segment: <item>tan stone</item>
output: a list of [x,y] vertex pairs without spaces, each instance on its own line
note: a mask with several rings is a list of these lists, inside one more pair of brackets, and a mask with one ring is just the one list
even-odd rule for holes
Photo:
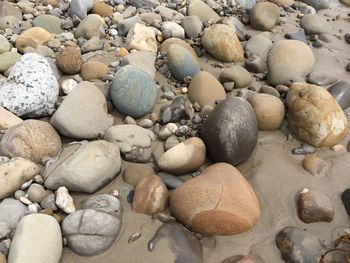
[[126,40],[126,45],[129,50],[133,49],[145,51],[157,52],[157,42],[155,36],[155,31],[151,28],[139,23],[136,23],[129,31]]
[[40,27],[32,27],[25,31],[17,38],[16,43],[16,47],[20,53],[23,53],[25,48],[27,47],[31,47],[35,49],[39,45],[41,45],[47,42],[51,39],[52,39],[52,35],[47,31],[44,29]]
[[81,67],[81,76],[83,79],[84,80],[88,80],[99,79],[108,73],[109,69],[104,63],[96,61],[90,61],[86,63],[84,63]]
[[51,5],[53,7],[57,7],[59,4],[59,0],[44,0],[44,4],[47,5]]
[[280,15],[280,9],[276,4],[269,2],[259,2],[255,4],[251,10],[250,15],[250,23],[251,27],[258,30],[267,31],[272,29],[276,24]]
[[214,76],[207,72],[201,71],[195,75],[190,84],[188,90],[188,97],[193,103],[196,102],[202,107],[206,105],[215,106],[215,101],[222,100],[226,99],[226,94],[224,88],[218,80]]
[[240,256],[234,256],[227,258],[220,263],[255,263],[255,261],[253,261],[250,257],[246,256],[238,255]]
[[260,216],[260,208],[258,200],[253,190],[247,181],[236,168],[226,163],[216,163],[208,168],[199,176],[184,183],[173,192],[170,199],[170,207],[173,215],[182,223],[189,226],[194,231],[208,235],[230,235],[242,233],[252,228],[257,222]]
[[4,254],[0,252],[0,263],[6,263],[7,262],[6,258]]
[[315,147],[330,147],[340,142],[348,133],[349,125],[344,113],[338,104],[326,89],[315,85],[303,83],[294,83],[290,88],[287,97],[288,117],[288,122],[291,129],[297,136],[300,139]]
[[230,26],[223,24],[215,24],[205,29],[202,39],[202,44],[205,49],[213,56],[217,59],[224,62],[239,62],[243,61],[244,55],[243,49],[235,32]]
[[260,93],[256,93],[247,99],[247,100],[251,105],[254,109],[258,124],[258,129],[261,131],[270,131],[278,129],[281,125],[284,118],[285,112],[285,108],[281,100],[273,95]]
[[113,8],[109,5],[105,3],[101,2],[97,2],[95,1],[91,10],[92,15],[93,14],[97,14],[103,17],[109,16],[113,14]]
[[295,0],[267,0],[270,2],[275,4],[279,6],[289,6],[293,5],[294,1]]
[[8,129],[3,137],[1,141],[1,151],[7,156],[12,158],[15,157],[22,157],[33,161],[37,163],[41,162],[43,158],[48,157],[52,157],[60,150],[62,145],[60,137],[52,126],[48,123],[43,121],[35,120],[26,120],[19,124]]
[[185,48],[192,54],[194,58],[198,59],[198,57],[196,53],[192,47],[188,43],[181,39],[177,38],[170,38],[166,40],[160,45],[160,46],[159,50],[162,55],[166,55],[168,52],[169,47],[173,44],[177,44]]
[[71,75],[79,73],[82,65],[82,58],[81,54],[79,50],[72,47],[66,47],[63,52],[56,54],[56,64],[59,70],[61,70],[63,73]]
[[192,0],[189,5],[188,8],[188,15],[191,16],[196,16],[202,21],[200,22],[206,23],[209,21],[216,23],[220,18],[220,16],[211,8],[203,1],[199,0]]
[[183,174],[195,171],[204,163],[206,154],[206,150],[204,142],[199,138],[194,137],[187,139],[173,147],[164,153],[162,155],[158,161],[158,165],[161,170],[174,174]]
[[135,212],[142,213],[149,215],[152,215],[158,212],[164,211],[166,207],[169,195],[168,191],[166,186],[160,177],[155,175],[153,176],[149,176],[142,179],[136,187],[133,199],[133,208]]
[[0,106],[0,130],[5,130],[22,122],[22,119],[21,119],[12,113]]
[[125,168],[124,175],[124,179],[127,183],[136,187],[141,180],[146,177],[151,176],[155,174],[154,170],[149,166],[148,165],[135,163],[131,163]]
[[116,51],[116,56],[119,57],[124,57],[130,54],[128,50],[126,48],[122,47]]
[[327,171],[330,166],[328,162],[314,155],[308,155],[310,156],[305,157],[302,162],[302,167],[311,174],[315,176],[325,175]]

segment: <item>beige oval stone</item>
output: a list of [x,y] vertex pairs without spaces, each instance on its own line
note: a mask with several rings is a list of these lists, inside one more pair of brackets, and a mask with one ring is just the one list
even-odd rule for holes
[[158,212],[164,211],[166,207],[169,195],[168,191],[166,186],[160,177],[155,175],[153,176],[149,176],[142,179],[136,187],[135,190],[133,200],[133,209],[135,212],[142,213],[149,215],[152,215]]
[[52,35],[47,31],[44,29],[40,27],[32,27],[25,31],[17,38],[16,43],[16,47],[20,53],[23,53],[25,48],[27,47],[31,47],[35,49],[38,45],[41,45],[47,42],[51,39],[52,39]]
[[281,100],[273,95],[260,93],[255,93],[246,100],[251,104],[254,109],[258,124],[258,129],[261,131],[270,131],[278,129],[281,125],[284,118],[285,112],[285,108]]
[[104,63],[96,61],[90,61],[86,63],[84,63],[81,67],[81,76],[83,79],[84,80],[88,80],[99,79],[108,73],[109,69]]
[[151,176],[155,174],[154,170],[149,165],[136,163],[130,163],[125,169],[123,176],[126,183],[127,183],[136,187],[141,180],[146,177]]
[[311,174],[315,176],[325,175],[327,171],[330,166],[328,162],[314,155],[308,155],[310,156],[305,157],[302,162],[302,167]]
[[326,89],[315,85],[303,83],[294,83],[290,88],[287,97],[288,117],[288,122],[291,129],[297,136],[300,139],[315,147],[329,147],[337,144],[348,134],[349,125],[346,116],[336,101]]
[[170,200],[170,207],[173,214],[179,221],[186,225],[190,226],[192,230],[207,235],[230,235],[242,233],[252,228],[257,222],[260,216],[260,206],[257,198],[253,190],[242,174],[234,167],[226,163],[216,163],[208,168],[199,176],[184,183],[179,187],[173,191]]
[[174,174],[183,174],[195,171],[204,163],[206,154],[206,150],[204,142],[200,138],[194,137],[187,139],[173,147],[164,153],[163,153],[158,162],[158,165],[161,170]]
[[26,120],[19,124],[8,129],[3,137],[1,141],[1,151],[7,156],[12,158],[15,157],[21,157],[32,160],[34,162],[38,163],[42,162],[42,159],[46,157],[52,157],[60,150],[62,145],[60,137],[53,127],[48,123],[43,121],[35,120]]
[[195,75],[190,84],[188,90],[188,97],[193,103],[196,102],[202,107],[206,105],[215,106],[215,101],[222,100],[226,99],[226,95],[224,87],[221,84],[214,76],[207,72],[201,71]]

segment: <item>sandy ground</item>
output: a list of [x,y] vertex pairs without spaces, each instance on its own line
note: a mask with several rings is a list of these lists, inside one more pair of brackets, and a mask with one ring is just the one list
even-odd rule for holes
[[[286,134],[281,130],[273,132],[259,132],[259,142],[255,152],[249,161],[237,167],[254,187],[260,202],[262,214],[259,223],[251,230],[243,234],[231,236],[215,236],[216,243],[214,247],[203,247],[203,252],[204,263],[218,263],[227,257],[239,254],[248,254],[259,263],[276,263],[283,262],[280,258],[280,254],[275,244],[275,237],[279,230],[287,226],[294,226],[306,229],[311,233],[317,236],[327,244],[336,238],[337,234],[349,225],[349,219],[340,198],[341,193],[350,186],[350,154],[345,151],[335,152],[329,149],[323,150],[318,150],[316,154],[330,163],[330,168],[326,176],[316,177],[309,174],[301,167],[302,156],[291,155],[291,150],[301,145],[297,139],[287,139]],[[148,216],[132,212],[130,205],[125,199],[130,186],[124,183],[121,174],[110,184],[97,193],[107,193],[114,189],[120,189],[123,210],[123,223],[120,235],[109,250],[103,254],[93,257],[82,257],[75,254],[65,247],[61,263],[103,263],[116,262],[127,263],[150,262],[155,263],[174,262],[174,256],[164,238],[151,253],[147,249],[147,244],[161,224],[158,220],[153,220]],[[331,35],[332,42],[319,49],[313,48],[316,60],[315,71],[334,75],[340,79],[350,80],[350,73],[345,71],[346,64],[350,62],[350,46],[342,39],[338,39],[335,35],[342,35],[350,29],[349,21],[338,20],[330,22],[334,30]],[[304,224],[297,216],[295,196],[304,187],[317,189],[331,196],[335,210],[335,217],[331,223],[322,223]],[[273,40],[281,40],[286,32],[296,32],[298,22],[293,13],[288,19],[288,23],[281,26],[276,26],[272,35]],[[333,18],[339,14],[347,14],[349,8],[341,7],[336,2],[332,2],[331,9],[319,12]],[[217,77],[221,69],[212,67],[214,61],[207,58],[200,59],[202,69],[209,71]],[[128,245],[128,237],[135,232],[143,233],[141,238]],[[76,205],[87,196],[81,195],[74,195]],[[349,137],[341,143],[346,147]]]

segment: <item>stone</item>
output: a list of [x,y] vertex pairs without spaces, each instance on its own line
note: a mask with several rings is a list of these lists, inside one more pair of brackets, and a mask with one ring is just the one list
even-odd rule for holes
[[341,198],[343,203],[346,211],[349,216],[350,216],[350,188],[348,188],[342,193]]
[[201,71],[195,75],[190,84],[188,90],[188,97],[193,103],[196,102],[202,107],[206,105],[215,106],[216,101],[224,100],[226,98],[226,94],[224,88],[216,78],[209,73],[204,71]]
[[107,213],[89,209],[87,210],[79,210],[67,216],[62,223],[62,231],[67,240],[67,246],[74,252],[83,256],[92,256],[100,254],[109,249],[117,237],[121,227],[121,220]]
[[278,234],[276,238],[276,244],[279,249],[281,253],[282,259],[286,262],[319,262],[321,254],[323,253],[326,248],[322,241],[316,237],[304,230],[296,227],[284,227]]
[[154,175],[152,176],[148,176],[142,179],[136,186],[133,198],[133,210],[138,213],[144,213],[142,214],[152,215],[159,212],[163,212],[165,210],[168,200],[169,194],[166,186],[160,177]]
[[21,119],[12,113],[2,107],[0,107],[0,130],[6,130],[12,127],[21,123],[22,123],[22,119]]
[[62,252],[62,241],[61,230],[59,224],[52,216],[41,214],[32,214],[24,217],[19,223],[16,229],[15,235],[12,241],[8,258],[8,263],[18,263],[22,262],[33,263],[43,262],[52,263],[56,263],[60,260]]
[[109,16],[113,14],[113,7],[103,2],[96,2],[96,0],[93,4],[91,11],[91,13],[100,15],[101,17],[105,17]]
[[307,14],[302,17],[300,24],[300,26],[304,29],[306,34],[308,35],[312,35],[325,34],[331,31],[331,27],[328,21],[321,16],[319,15],[311,14]]
[[296,40],[283,40],[278,42],[273,46],[268,55],[267,61],[268,69],[268,83],[275,86],[281,84],[289,86],[292,82],[300,82],[305,75],[311,72],[315,61],[313,53],[309,47],[304,43],[300,41]]
[[328,162],[314,155],[310,155],[306,157],[305,157],[302,162],[302,167],[308,172],[312,175],[317,176],[321,175],[325,175],[329,167],[330,166]]
[[135,16],[128,18],[123,19],[123,20],[118,23],[118,27],[117,27],[119,35],[124,36],[126,36],[129,30],[137,23],[141,23],[142,21],[140,17],[136,15]]
[[300,28],[302,29],[300,29],[295,32],[290,32],[285,34],[285,38],[288,39],[297,40],[302,42],[306,44],[308,44],[308,41],[306,37],[304,29]]
[[225,100],[215,107],[213,111],[209,115],[203,126],[201,136],[206,146],[207,154],[214,162],[226,162],[235,165],[242,163],[248,159],[252,155],[257,143],[258,130],[258,126],[254,110],[246,100],[237,97],[233,97]]
[[244,50],[248,53],[249,53],[261,56],[264,60],[266,60],[269,50],[272,48],[273,44],[271,40],[263,34],[256,34],[258,35],[253,35],[246,43],[244,46]]
[[347,135],[349,126],[348,122],[341,108],[327,90],[315,85],[303,83],[294,83],[290,88],[287,96],[288,118],[289,127],[297,136],[300,139],[315,147],[329,147],[338,143]]
[[174,44],[170,45],[167,52],[168,58],[168,65],[170,70],[174,77],[178,80],[183,80],[187,77],[194,77],[200,70],[198,62],[195,57],[193,57],[189,51],[185,48],[177,44]]
[[142,51],[146,51],[157,52],[157,42],[155,36],[155,31],[151,28],[139,23],[137,23],[132,27],[131,27],[127,35],[126,40],[126,46],[129,50],[134,49]]
[[106,213],[118,218],[118,219],[122,219],[122,207],[120,202],[119,199],[109,194],[98,194],[100,195],[93,196],[85,200],[81,203],[81,208],[86,210],[89,209],[95,210],[97,211]]
[[0,263],[7,263],[7,261],[5,256],[1,251],[0,253]]
[[[0,222],[0,239],[2,239],[8,237],[11,232],[10,226],[5,222]],[[1,260],[1,256],[0,258]]]
[[222,24],[215,24],[205,29],[202,38],[202,44],[205,49],[214,57],[219,60],[225,62],[239,62],[243,61],[243,49],[234,30],[230,26]]
[[329,196],[317,190],[305,188],[298,193],[297,197],[298,213],[299,217],[304,223],[327,222],[332,222],[334,215],[334,210],[332,202]]
[[150,75],[152,79],[155,79],[156,71],[156,69],[154,65],[156,60],[156,53],[151,52],[147,51],[139,51],[127,55],[122,58],[120,64],[121,66],[130,65],[134,66],[146,72]]
[[22,56],[13,67],[6,82],[2,86],[0,90],[0,105],[18,116],[33,117],[41,117],[49,114],[53,109],[58,98],[59,88],[56,78],[49,64],[45,58],[35,53],[29,53]]
[[109,142],[102,140],[89,142],[85,141],[80,143],[76,142],[69,144],[62,149],[58,156],[47,163],[44,174],[45,185],[48,189],[55,190],[64,185],[70,191],[89,193],[90,194],[95,192],[107,184],[119,174],[121,167],[121,160],[118,146]]
[[147,24],[151,25],[156,23],[160,23],[162,21],[162,17],[158,14],[151,12],[144,12],[146,13],[142,13],[141,12],[140,17],[144,23],[145,22]]
[[123,67],[116,73],[112,82],[111,91],[112,100],[114,105],[118,111],[124,115],[133,117],[138,118],[150,112],[156,101],[157,97],[157,89],[156,84],[152,78],[144,71],[134,66],[128,65]]
[[143,178],[151,176],[155,174],[154,170],[149,166],[145,164],[132,163],[126,167],[123,176],[125,182],[135,187],[137,186],[137,185]]
[[159,12],[159,14],[161,17],[163,21],[168,21],[181,22],[184,17],[184,15],[179,12],[176,11],[163,5],[159,5],[155,10],[157,12]]
[[87,12],[92,8],[94,1],[95,0],[72,0],[70,6],[70,12],[75,15],[77,15],[80,19],[84,19],[87,15]]
[[220,18],[220,16],[210,7],[204,2],[200,0],[192,0],[188,6],[188,15],[191,16],[197,16],[200,20],[203,23],[207,23],[208,21],[217,22]]
[[246,87],[250,85],[252,81],[252,77],[250,73],[244,68],[240,66],[232,66],[224,69],[221,73],[219,78],[222,83],[229,82],[234,82],[234,87],[237,88],[242,88]]
[[102,38],[105,34],[104,25],[104,20],[98,15],[94,14],[90,14],[82,20],[74,32],[74,33],[75,38],[79,38],[81,37],[88,40],[94,37]]
[[107,141],[112,142],[118,145],[122,154],[122,156],[126,161],[146,163],[150,161],[151,155],[151,150],[152,142],[156,139],[155,135],[152,131],[148,130],[136,125],[130,124],[123,125],[118,125],[110,127],[106,132],[103,138]]
[[72,47],[66,47],[63,51],[63,52],[56,54],[56,64],[59,70],[66,74],[71,75],[79,73],[83,62],[82,59],[81,53],[79,50]]
[[170,189],[175,189],[177,188],[185,182],[177,176],[164,172],[158,172],[157,175],[158,176],[161,178],[169,190]]
[[162,33],[165,38],[170,38],[174,37],[182,39],[185,37],[185,30],[180,25],[175,22],[171,21],[167,21],[162,23],[161,29]]
[[0,222],[6,223],[11,229],[16,228],[17,225],[19,221],[24,214],[26,210],[26,206],[22,203],[19,201],[12,198],[8,198],[1,201],[0,206]]
[[86,53],[95,51],[100,50],[103,48],[103,41],[96,36],[93,36],[93,37],[86,41],[81,47],[81,51],[82,53]]
[[15,157],[22,157],[26,159],[31,160],[34,162],[39,163],[43,161],[43,159],[52,157],[60,150],[62,145],[60,137],[52,126],[48,123],[43,121],[35,120],[26,120],[8,129],[2,139],[0,144],[2,153],[12,158]]
[[[148,244],[149,252],[157,251],[157,244],[162,241],[166,244],[169,244],[169,248],[174,255],[174,262],[182,262],[201,263],[203,259],[203,249],[201,243],[196,236],[184,227],[182,225],[170,222],[161,225],[161,226],[157,231]],[[161,247],[159,247],[158,251],[161,251]],[[163,241],[164,239],[167,241]]]
[[269,2],[271,2],[279,6],[285,7],[286,6],[292,6],[294,4],[294,0],[269,0]]
[[50,122],[58,131],[61,134],[71,138],[84,139],[90,139],[97,138],[101,132],[103,132],[114,124],[114,118],[108,114],[106,98],[96,86],[89,82],[83,81],[68,94],[65,98],[52,117]]
[[252,28],[263,31],[267,31],[272,29],[276,24],[280,15],[280,11],[279,7],[275,4],[270,2],[260,2],[253,6],[251,10],[250,15],[250,24]]
[[177,38],[169,38],[162,42],[162,43],[159,48],[159,52],[164,56],[166,56],[169,50],[169,47],[174,44],[180,45],[181,46],[186,49],[190,52],[194,59],[196,59],[198,58],[196,53],[194,49],[185,41],[181,39]]
[[343,110],[349,107],[350,105],[350,82],[345,80],[342,80],[329,87],[328,92],[329,90],[329,92],[337,102],[339,105]]
[[35,175],[40,173],[40,167],[36,164],[28,160],[24,159],[20,157],[17,157],[12,159],[5,162],[0,163],[0,182],[2,186],[0,189],[0,200],[10,196],[17,190],[19,190],[24,183],[29,180],[33,178]]
[[130,5],[131,5],[137,8],[150,9],[154,8],[160,5],[159,1],[157,0],[130,0]]
[[[272,86],[264,85],[260,88],[259,92],[261,93],[268,94],[274,96],[278,98],[280,98],[280,94],[278,90],[277,89],[277,85],[276,88],[270,87]],[[281,86],[278,88],[282,88],[282,90],[284,90]],[[288,86],[287,88],[289,89]]]
[[162,155],[158,161],[158,166],[161,171],[165,171],[174,174],[184,174],[195,171],[204,163],[206,154],[205,146],[202,140],[198,138],[190,138],[173,147],[164,153]]
[[9,42],[6,37],[5,37],[2,35],[0,35],[0,54],[2,54],[2,53],[10,51],[11,47],[10,43]]
[[33,183],[29,188],[27,192],[28,199],[33,202],[38,203],[39,203],[45,198],[47,194],[43,186],[39,184]]
[[59,210],[58,209],[55,203],[55,198],[56,200],[55,194],[50,194],[48,195],[43,199],[42,200],[40,203],[41,208],[46,209],[51,209],[53,211]]
[[254,263],[256,262],[251,259],[251,258],[247,256],[240,255],[238,256],[232,256],[227,258],[220,263]]
[[350,2],[347,0],[340,0],[340,2],[346,6],[350,7]]
[[230,235],[242,233],[248,231],[256,224],[260,216],[260,208],[258,200],[253,190],[242,174],[234,167],[226,163],[217,163],[210,166],[197,177],[186,182],[172,192],[170,200],[170,206],[172,214],[182,223],[189,226],[191,230],[206,235]]
[[90,81],[96,79],[100,79],[104,76],[109,72],[109,68],[104,63],[96,61],[88,61],[81,66],[81,74],[80,74],[83,79],[83,80]]
[[19,7],[18,7],[14,4],[9,1],[2,1],[0,4],[0,17],[3,17],[10,16],[14,17],[19,21],[23,20],[22,15],[22,13]]
[[326,74],[317,72],[313,72],[308,75],[308,83],[320,86],[327,86],[334,83],[338,81],[338,79],[334,76],[330,74]]
[[235,1],[237,5],[246,9],[250,9],[256,4],[256,0],[235,0]]
[[21,33],[21,34],[16,40],[16,47],[20,53],[23,53],[25,48],[27,47],[31,47],[35,49],[38,47],[36,46],[42,45],[52,39],[52,37],[50,33],[44,29],[40,27],[32,27]]
[[247,99],[250,104],[254,110],[257,119],[259,131],[270,131],[278,129],[281,125],[285,115],[285,109],[283,104],[281,100],[273,95],[259,93],[255,93]]
[[0,55],[0,73],[3,73],[10,69],[21,57],[21,55],[16,52],[5,52],[1,54]]
[[62,21],[58,17],[51,15],[38,15],[33,21],[33,26],[35,27],[39,27],[44,29],[50,33],[59,34],[63,32],[63,31],[60,26]]
[[303,2],[310,6],[311,6],[317,10],[328,9],[329,7],[329,0],[303,0]]
[[260,55],[254,54],[253,55],[246,59],[245,62],[245,67],[249,72],[256,73],[262,73],[266,72],[267,67],[266,62]]
[[75,206],[73,200],[73,199],[69,194],[68,190],[66,187],[62,186],[57,189],[56,194],[55,205],[56,203],[57,207],[64,211],[65,213],[69,214],[75,212]]
[[[191,105],[188,100],[184,97],[183,96],[179,96],[174,99],[170,105],[165,106],[160,109],[160,120],[162,124],[166,124],[172,122],[176,122],[180,121],[184,119],[186,120],[190,119],[193,114],[193,110]],[[159,132],[158,135],[159,137]]]
[[182,26],[184,29],[187,37],[192,38],[197,38],[202,31],[203,29],[203,24],[199,18],[200,17],[193,15],[195,16],[187,16],[182,19]]

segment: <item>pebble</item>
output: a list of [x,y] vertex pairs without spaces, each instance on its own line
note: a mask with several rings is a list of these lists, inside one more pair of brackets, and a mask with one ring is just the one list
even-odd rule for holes
[[302,19],[301,18],[300,26],[304,29],[306,34],[309,35],[314,35],[323,34],[327,33],[331,31],[331,27],[326,19],[319,15],[311,14],[306,14],[308,15],[304,15]]
[[232,256],[228,258],[227,258],[220,263],[255,263],[255,261],[253,261],[250,257],[241,255],[237,255],[239,256]]
[[141,180],[146,177],[154,175],[155,172],[154,171],[151,167],[145,164],[132,163],[126,167],[123,176],[125,182],[135,187],[136,187]]
[[55,194],[50,194],[48,195],[44,198],[42,200],[40,203],[40,206],[44,209],[51,209],[53,211],[59,210],[58,209],[55,202],[56,197]]
[[140,23],[134,23],[136,24],[132,27],[131,27],[127,35],[126,41],[126,45],[129,50],[134,49],[144,51],[157,52],[157,44],[155,36],[155,33],[153,29],[144,25]]
[[0,54],[4,53],[5,52],[10,51],[11,47],[10,43],[9,42],[6,37],[5,37],[2,35],[0,35]]
[[[165,106],[160,109],[160,120],[162,124],[167,124],[173,122],[177,122],[183,119],[187,120],[190,119],[193,114],[193,110],[190,103],[189,102],[184,96],[179,96],[174,99],[170,105]],[[173,134],[175,129],[178,127],[174,128],[176,127],[169,129]]]
[[350,188],[346,188],[348,189],[344,190],[341,196],[342,201],[346,210],[347,213],[350,217]]
[[339,105],[343,110],[349,107],[350,105],[350,82],[345,80],[342,80],[338,82],[329,87],[328,91],[338,103]]
[[302,162],[302,167],[312,175],[316,176],[325,175],[330,166],[328,162],[314,155],[310,155],[306,157],[305,157]]
[[161,178],[166,185],[168,189],[175,189],[182,185],[183,184],[183,180],[182,180],[178,177],[168,173],[164,172],[158,172],[157,175],[158,176]]
[[79,73],[82,65],[82,57],[80,51],[72,47],[68,47],[63,50],[63,52],[57,54],[56,57],[56,64],[59,70],[66,74],[71,75]]
[[40,203],[47,195],[47,194],[43,186],[38,184],[34,183],[29,188],[27,192],[27,196],[29,200],[36,203]]
[[263,31],[267,31],[272,29],[276,24],[280,15],[280,9],[276,4],[268,2],[260,2],[256,4],[255,4],[251,10],[250,15],[250,25],[255,29]]
[[226,68],[222,71],[219,77],[219,78],[222,83],[229,82],[233,82],[235,88],[242,88],[246,87],[250,85],[252,81],[252,77],[250,73],[244,68],[240,66],[231,66],[233,67]]
[[187,16],[182,19],[182,26],[184,29],[187,37],[192,38],[197,38],[202,31],[203,29],[203,24],[199,18],[198,16]]
[[87,53],[100,50],[103,48],[103,42],[99,37],[95,36],[94,36],[82,44],[81,48],[81,52],[83,53]]
[[74,32],[74,35],[77,39],[81,37],[87,40],[92,39],[90,38],[95,37],[102,38],[105,34],[104,25],[104,21],[99,15],[93,14],[89,14],[91,15],[86,16],[80,23]]
[[329,7],[329,0],[304,0],[303,2],[312,7],[316,9],[317,10],[328,9]]
[[84,209],[90,209],[106,213],[116,217],[119,219],[123,218],[122,217],[122,209],[121,204],[118,198],[110,194],[98,194],[100,195],[93,196],[89,198],[84,200],[81,204],[81,208]]
[[97,79],[100,79],[109,72],[109,68],[104,63],[95,61],[88,61],[81,66],[81,74],[80,74],[83,80],[89,81]]
[[3,73],[9,70],[21,57],[21,55],[16,52],[5,52],[1,54],[0,55],[0,73]]
[[61,28],[60,23],[61,25],[61,19],[55,16],[51,15],[39,15],[35,19],[34,18],[32,23],[34,27],[40,27],[51,33],[58,34],[62,33],[63,31]]
[[200,0],[192,0],[188,6],[188,15],[191,16],[197,16],[200,20],[202,23],[206,23],[209,21],[217,22],[220,18],[220,16],[210,7],[204,2]]
[[161,29],[162,33],[165,38],[170,38],[174,37],[182,39],[185,38],[185,30],[180,25],[175,22],[169,21],[163,23]]
[[312,84],[320,86],[327,86],[333,84],[339,80],[334,76],[330,74],[328,74],[317,72],[313,72],[308,75],[308,81],[311,85]]
[[40,27],[31,27],[19,35],[15,42],[16,47],[20,53],[23,53],[25,48],[27,47],[31,47],[35,49],[38,45],[41,45],[47,42],[52,39],[52,35],[47,31],[44,29]]
[[64,94],[68,95],[74,88],[78,86],[78,83],[73,79],[67,79],[63,80],[61,84],[61,88]]
[[70,10],[72,13],[73,14],[77,15],[80,19],[84,19],[87,15],[87,12],[90,11],[93,5],[94,1],[92,0],[72,0],[70,6]]
[[272,87],[267,85],[263,85],[260,89],[259,92],[262,93],[274,96],[275,97],[280,98],[280,94],[277,90],[277,87],[275,88]]
[[69,195],[68,190],[66,187],[62,186],[63,187],[59,187],[55,193],[56,195],[55,203],[57,206],[59,208],[65,212],[65,213],[70,214],[76,211],[75,206],[73,200],[73,198]]

